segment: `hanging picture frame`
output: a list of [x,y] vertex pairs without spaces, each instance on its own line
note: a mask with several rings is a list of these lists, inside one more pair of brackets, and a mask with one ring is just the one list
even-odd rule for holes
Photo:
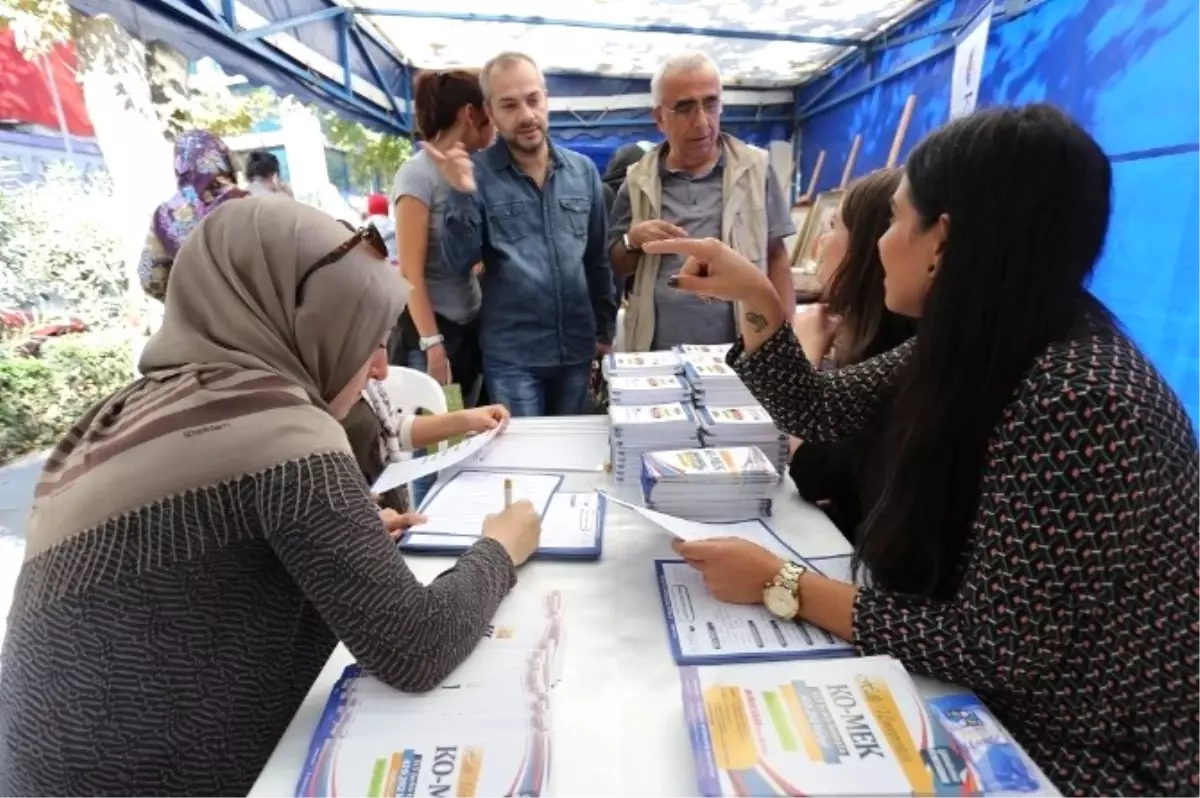
[[805,227],[797,241],[796,250],[793,254],[793,265],[805,271],[815,272],[818,259],[818,245],[822,235],[831,228],[832,221],[841,202],[844,190],[839,188],[824,192],[817,197],[807,215]]

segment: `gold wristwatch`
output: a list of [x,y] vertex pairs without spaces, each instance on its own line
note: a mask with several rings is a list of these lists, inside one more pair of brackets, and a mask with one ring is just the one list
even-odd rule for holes
[[799,581],[802,575],[807,571],[806,567],[794,562],[787,562],[771,582],[764,587],[763,594],[763,603],[770,612],[778,617],[790,620],[798,617],[801,607],[799,597]]

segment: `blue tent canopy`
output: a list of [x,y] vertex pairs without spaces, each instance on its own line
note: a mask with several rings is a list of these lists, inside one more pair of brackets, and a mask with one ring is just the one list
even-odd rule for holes
[[509,14],[496,15],[487,0],[458,0],[450,11],[443,0],[71,0],[72,5],[86,14],[108,13],[142,41],[166,40],[190,58],[211,57],[229,71],[380,129],[407,135],[413,128],[410,107],[412,77],[417,69],[475,66],[502,49],[524,50],[538,59],[548,77],[554,135],[559,140],[597,150],[601,143],[634,141],[655,136],[648,79],[662,53],[686,48],[707,51],[720,65],[727,88],[725,126],[757,143],[790,138],[794,128],[794,86],[924,4],[928,0],[847,0],[833,8],[819,0],[755,0],[706,8],[680,0],[578,0],[573,5],[541,0],[515,0],[504,5]]

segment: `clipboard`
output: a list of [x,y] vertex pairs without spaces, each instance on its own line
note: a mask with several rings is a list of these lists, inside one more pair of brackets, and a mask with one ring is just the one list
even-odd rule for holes
[[[667,568],[685,564],[683,560],[655,560],[656,580],[668,635],[668,641],[674,661],[680,666],[711,665],[855,657],[858,653],[852,644],[804,622],[788,621],[773,616],[764,608],[738,609],[748,614],[761,612],[762,618],[747,620],[748,634],[773,636],[782,643],[785,635],[798,637],[795,647],[768,649],[758,652],[698,654],[684,652],[680,626],[692,624],[696,620],[676,616],[675,606],[669,594]],[[807,559],[796,555],[796,561],[824,575],[823,571]],[[687,596],[680,596],[681,602],[687,607]],[[843,559],[843,557],[813,558],[827,560]]]
[[[594,535],[592,545],[581,547],[566,547],[540,546],[529,559],[548,561],[596,561],[602,556],[605,521],[607,513],[607,499],[603,494],[591,493],[561,493],[556,490],[551,502],[558,496],[596,496],[596,503],[590,519]],[[457,556],[469,549],[479,538],[428,532],[406,532],[397,546],[405,554],[424,555]],[[549,505],[543,511],[543,520],[549,509]]]

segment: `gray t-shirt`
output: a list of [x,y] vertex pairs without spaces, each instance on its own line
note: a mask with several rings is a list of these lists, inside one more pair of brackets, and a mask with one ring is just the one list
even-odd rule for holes
[[481,295],[479,282],[473,274],[463,276],[449,273],[442,262],[441,243],[445,203],[450,188],[426,153],[421,151],[404,163],[397,172],[391,199],[395,203],[403,196],[411,196],[426,205],[429,210],[429,218],[425,276],[429,297],[435,312],[457,323],[465,324],[474,319],[480,309]]
[[[738,337],[732,302],[705,302],[697,296],[669,287],[666,281],[683,267],[684,257],[667,255],[662,258],[655,285],[655,326],[652,349],[661,350],[680,344],[706,345],[732,343]],[[663,193],[661,218],[683,228],[691,238],[720,237],[724,203],[722,186],[724,159],[724,154],[705,175],[694,176],[685,172],[667,170],[665,156],[660,159],[660,175]],[[765,191],[765,212],[768,240],[781,239],[794,234],[795,228],[781,187],[772,168],[768,168]],[[627,182],[621,186],[611,216],[608,243],[609,250],[628,232],[632,217]]]

